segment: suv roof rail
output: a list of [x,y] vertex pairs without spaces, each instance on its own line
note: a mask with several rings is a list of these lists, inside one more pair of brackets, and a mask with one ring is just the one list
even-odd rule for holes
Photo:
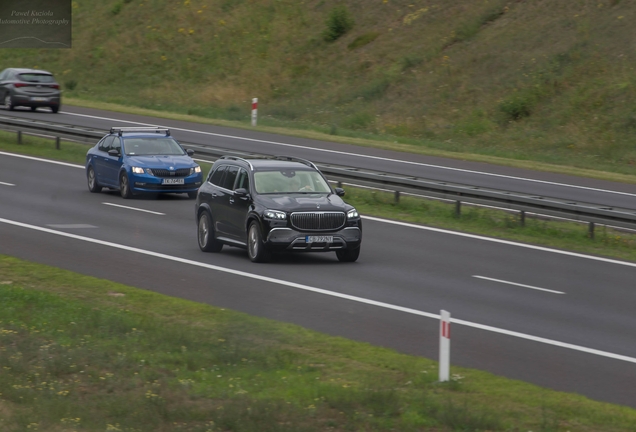
[[233,160],[245,162],[250,168],[251,171],[255,170],[254,169],[252,164],[247,160],[237,156],[225,155],[218,158],[220,159]]
[[289,156],[276,155],[276,156],[272,157],[277,160],[284,160],[298,162],[318,170],[317,166],[312,162],[308,160],[300,158]]
[[170,136],[170,128],[152,127],[111,127],[110,133],[118,133],[120,137],[125,133],[146,132],[161,133],[165,133],[166,136]]

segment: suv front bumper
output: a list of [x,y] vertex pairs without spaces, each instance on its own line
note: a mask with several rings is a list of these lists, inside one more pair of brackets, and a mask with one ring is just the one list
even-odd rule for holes
[[[362,238],[362,233],[360,227],[346,227],[341,230],[334,232],[322,232],[318,233],[312,232],[301,232],[288,228],[273,228],[269,233],[265,242],[265,246],[271,250],[316,251],[332,251],[346,249],[354,249],[360,246]],[[333,236],[333,242],[329,243],[307,243],[307,237],[316,235]]]

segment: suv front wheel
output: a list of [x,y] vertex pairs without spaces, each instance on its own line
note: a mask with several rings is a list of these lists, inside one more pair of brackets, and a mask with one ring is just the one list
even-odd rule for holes
[[271,252],[266,250],[262,239],[262,235],[260,227],[257,221],[253,221],[249,226],[247,242],[247,248],[249,257],[252,262],[268,262],[271,258]]
[[353,249],[338,250],[336,253],[338,260],[342,262],[354,262],[358,259],[360,252],[360,247]]

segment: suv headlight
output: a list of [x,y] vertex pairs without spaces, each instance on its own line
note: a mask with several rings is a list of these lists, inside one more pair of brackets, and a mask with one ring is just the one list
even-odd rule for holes
[[269,209],[264,212],[264,214],[265,218],[269,219],[278,220],[285,220],[286,218],[286,213],[281,211],[273,210],[269,210]]
[[347,218],[350,219],[355,219],[359,218],[359,214],[355,208],[350,210],[349,210],[347,214]]

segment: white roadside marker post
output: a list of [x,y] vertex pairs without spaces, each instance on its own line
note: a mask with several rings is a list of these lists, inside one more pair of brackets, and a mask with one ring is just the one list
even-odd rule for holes
[[439,365],[439,381],[442,382],[449,381],[450,359],[450,313],[444,310],[441,310],[440,317],[440,342]]
[[252,101],[251,123],[252,126],[256,126],[257,124],[257,112],[258,98],[253,98]]

